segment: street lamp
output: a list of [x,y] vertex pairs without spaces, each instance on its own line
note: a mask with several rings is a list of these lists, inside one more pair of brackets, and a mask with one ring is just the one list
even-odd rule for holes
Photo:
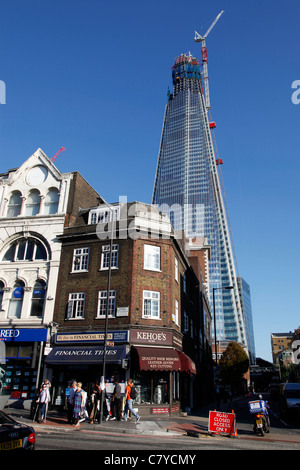
[[[215,353],[216,369],[217,367],[217,343],[216,328],[216,324],[215,305],[215,291],[218,290],[231,290],[235,288],[232,286],[224,286],[226,287],[213,288],[213,309],[214,327],[214,335],[215,349]],[[220,407],[219,398],[219,394],[216,394],[217,398],[217,405],[218,409]]]
[[[102,373],[103,385],[103,389],[101,393],[100,414],[99,424],[101,425],[103,420],[103,410],[105,391],[105,385],[106,363],[107,337],[109,306],[110,287],[111,279],[111,272],[112,256],[113,240],[114,218],[114,210],[106,203],[105,203],[107,207],[111,210],[111,227],[110,240],[109,263],[108,269],[107,288],[106,302],[105,323],[104,341],[103,354],[103,364]],[[101,386],[101,378],[100,380],[100,388]]]

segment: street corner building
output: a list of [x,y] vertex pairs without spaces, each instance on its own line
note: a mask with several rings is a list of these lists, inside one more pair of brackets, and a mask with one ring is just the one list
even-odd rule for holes
[[[88,392],[93,382],[99,381],[102,374],[106,315],[107,319],[106,342],[106,370],[105,377],[109,382],[107,392],[112,393],[114,379],[118,378],[124,394],[127,378],[133,378],[138,394],[135,403],[142,415],[157,413],[172,414],[187,408],[196,408],[201,403],[207,402],[213,390],[213,369],[210,331],[211,323],[210,307],[204,281],[201,273],[207,263],[209,248],[203,244],[196,254],[184,251],[185,239],[176,237],[168,217],[158,211],[154,206],[134,201],[130,203],[99,204],[79,211],[74,225],[65,227],[63,233],[58,236],[62,247],[53,320],[55,327],[52,331],[50,352],[45,358],[45,367],[55,389],[53,401],[58,406],[64,403],[68,385],[75,378],[83,383]],[[108,275],[110,279],[108,290]]]

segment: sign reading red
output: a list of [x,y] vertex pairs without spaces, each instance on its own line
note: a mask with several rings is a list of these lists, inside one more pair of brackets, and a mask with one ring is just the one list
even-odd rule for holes
[[235,435],[235,413],[227,413],[215,411],[209,411],[209,432],[214,433]]

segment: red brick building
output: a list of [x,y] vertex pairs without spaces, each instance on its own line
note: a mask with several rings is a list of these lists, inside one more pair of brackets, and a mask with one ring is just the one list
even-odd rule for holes
[[[60,404],[69,381],[74,378],[82,382],[88,392],[92,383],[102,377],[103,347],[108,289],[109,295],[105,377],[111,381],[117,376],[122,384],[129,377],[134,378],[138,391],[137,405],[142,412],[172,412],[187,408],[195,408],[211,394],[212,379],[210,327],[211,319],[208,300],[197,260],[193,263],[198,270],[197,277],[183,248],[185,240],[178,240],[172,230],[169,219],[150,205],[140,203],[120,204],[109,205],[104,204],[80,211],[71,226],[66,227],[63,234],[59,238],[62,244],[61,264],[58,281],[54,315],[55,330],[52,339],[52,349],[46,360],[48,377],[52,376],[52,382],[56,391],[55,403]],[[116,222],[111,232],[112,213]],[[113,232],[112,245],[109,238]]]

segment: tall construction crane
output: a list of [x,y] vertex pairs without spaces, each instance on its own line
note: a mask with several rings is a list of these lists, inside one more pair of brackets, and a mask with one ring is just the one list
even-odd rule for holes
[[53,163],[54,162],[60,153],[66,149],[63,147],[61,147],[57,153],[50,159]]
[[210,103],[209,90],[208,76],[207,57],[206,39],[208,35],[213,28],[224,12],[224,10],[222,10],[215,19],[204,35],[205,36],[201,36],[196,30],[194,40],[196,42],[200,42],[202,43],[202,47],[201,49],[203,65],[204,75],[203,77],[204,81],[205,93],[206,109],[209,110],[211,109]]

